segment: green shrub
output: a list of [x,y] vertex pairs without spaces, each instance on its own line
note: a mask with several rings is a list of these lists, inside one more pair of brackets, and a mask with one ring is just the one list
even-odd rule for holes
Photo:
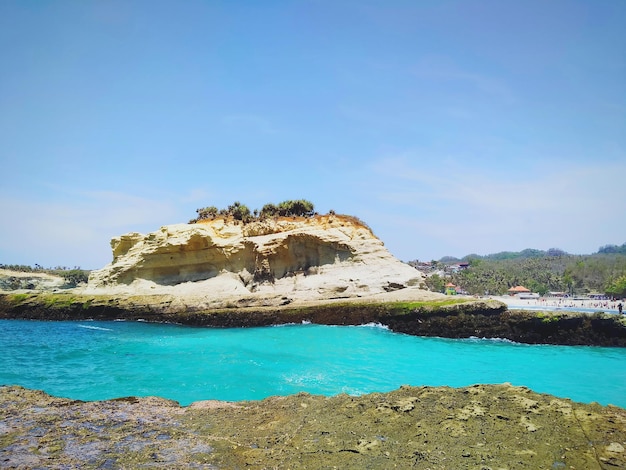
[[203,220],[211,218],[214,218],[218,213],[219,212],[217,207],[213,206],[208,206],[210,207],[201,208],[196,210],[198,216],[196,220]]
[[196,223],[199,221],[214,218],[218,216],[227,217],[231,217],[246,223],[256,220],[262,220],[271,217],[281,216],[284,217],[310,217],[314,215],[314,205],[310,201],[303,199],[298,200],[287,200],[276,205],[272,203],[265,204],[260,211],[256,209],[252,212],[247,206],[238,201],[224,209],[219,210],[214,206],[202,208],[196,210],[198,217],[189,221],[189,223]]
[[89,273],[90,272],[78,269],[74,269],[72,270],[66,271],[62,273],[62,277],[64,278],[66,285],[71,287],[75,287],[81,283],[87,283]]

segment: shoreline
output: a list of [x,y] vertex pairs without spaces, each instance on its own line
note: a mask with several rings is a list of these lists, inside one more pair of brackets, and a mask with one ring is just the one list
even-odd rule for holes
[[[0,409],[4,410],[0,433],[0,466],[11,468],[57,467],[88,468],[136,468],[146,466],[173,469],[194,468],[419,468],[626,468],[626,409],[609,405],[584,404],[508,384],[461,387],[401,387],[397,390],[354,397],[343,394],[328,397],[303,393],[242,402],[200,401],[185,407],[159,397],[125,397],[104,401],[84,402],[55,397],[39,391],[15,386],[0,386]],[[420,336],[502,338],[529,344],[576,344],[626,347],[626,319],[613,314],[513,310],[504,303],[488,299],[457,298],[415,299],[409,291],[371,298],[334,299],[330,301],[293,302],[280,306],[280,298],[268,299],[267,305],[223,304],[218,308],[208,308],[206,303],[195,304],[193,299],[168,296],[94,296],[68,292],[50,294],[0,294],[0,318],[28,318],[42,320],[94,320],[163,321],[207,327],[245,327],[307,322],[336,325],[379,323],[396,332]]]
[[413,335],[450,338],[501,338],[521,343],[626,347],[626,317],[613,314],[516,310],[497,300],[466,297],[453,298],[442,296],[429,300],[410,300],[412,292],[395,292],[388,295],[366,298],[336,299],[325,301],[295,302],[280,304],[280,298],[269,301],[266,305],[255,303],[250,304],[245,300],[211,307],[204,303],[195,303],[194,299],[166,296],[95,296],[76,293],[50,294],[0,294],[0,319],[69,320],[127,320],[176,323],[193,326],[212,327],[254,327],[307,322],[330,325],[358,325],[370,323],[379,323],[388,327],[391,331]]
[[616,300],[576,299],[549,297],[541,297],[537,299],[523,299],[507,296],[489,296],[490,299],[496,300],[504,303],[511,309],[526,309],[552,311],[576,311],[588,313],[598,312],[602,312],[614,314],[619,314],[618,305],[622,301]]

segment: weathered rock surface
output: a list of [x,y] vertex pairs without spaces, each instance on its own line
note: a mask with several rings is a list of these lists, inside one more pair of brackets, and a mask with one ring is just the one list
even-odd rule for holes
[[57,276],[45,273],[11,271],[13,270],[0,269],[0,291],[10,292],[19,291],[31,291],[40,292],[56,290],[66,287],[66,281],[61,276]]
[[356,325],[375,322],[386,325],[393,331],[412,335],[457,338],[478,337],[483,338],[504,338],[518,342],[536,344],[588,345],[626,347],[626,317],[612,314],[598,313],[508,311],[505,304],[494,300],[459,298],[454,299],[406,300],[412,298],[413,289],[407,289],[361,298],[278,304],[280,298],[264,299],[265,305],[258,305],[259,299],[239,298],[226,306],[220,301],[210,302],[196,298],[184,298],[168,295],[134,296],[101,296],[71,293],[37,294],[0,294],[0,319],[77,320],[93,319],[100,320],[113,320],[120,319],[178,323],[197,326],[224,327],[252,327],[305,322],[334,325]]
[[582,404],[506,385],[479,385],[463,388],[403,387],[393,392],[355,397],[344,395],[326,397],[301,394],[250,402],[198,402],[183,409],[174,402],[156,398],[130,398],[101,402],[82,402],[52,397],[41,392],[15,387],[0,387],[0,468],[42,468],[53,469],[86,468],[115,469],[120,468],[289,469],[379,469],[402,468],[431,469],[573,469],[586,470],[626,468],[626,409]]
[[217,219],[195,224],[169,225],[146,235],[131,233],[112,239],[113,261],[103,269],[91,272],[87,293],[109,292],[128,293],[165,293],[187,296],[239,297],[249,295],[289,295],[296,298],[317,299],[345,298],[386,292],[422,284],[423,274],[393,257],[370,229],[357,219],[347,216],[327,215],[308,218],[278,218],[244,224],[233,220]]

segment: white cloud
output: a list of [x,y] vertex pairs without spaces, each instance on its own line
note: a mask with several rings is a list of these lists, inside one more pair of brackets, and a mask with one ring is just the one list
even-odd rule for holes
[[193,188],[186,193],[181,196],[180,201],[186,203],[206,203],[206,201],[211,201],[217,197],[217,193],[214,191],[209,191],[205,189],[201,188]]
[[450,58],[444,57],[431,57],[423,60],[413,68],[413,74],[420,79],[426,79],[456,83],[462,85],[467,85],[480,93],[497,99],[501,102],[508,105],[513,104],[517,101],[517,97],[513,91],[504,80],[492,75],[471,71],[463,68],[453,62]]
[[[445,165],[439,159],[421,158],[413,153],[378,160],[370,167],[377,182],[370,185],[381,189],[374,193],[382,208],[378,214],[372,214],[371,225],[395,226],[397,230],[376,229],[385,242],[404,259],[419,256],[410,254],[413,245],[421,244],[414,251],[462,255],[475,252],[484,254],[504,250],[559,247],[575,253],[588,253],[607,243],[623,243],[626,238],[625,200],[623,196],[622,175],[626,173],[626,162],[596,163],[546,163],[539,167],[512,167],[508,171],[483,169],[479,171],[463,164]],[[381,185],[380,181],[388,181],[388,185]]]
[[40,264],[45,266],[78,265],[89,269],[102,267],[111,260],[109,241],[112,237],[131,231],[152,231],[167,223],[174,223],[177,212],[174,203],[166,199],[150,199],[117,192],[95,190],[83,192],[62,195],[64,201],[58,201],[59,194],[53,194],[48,201],[18,198],[13,195],[3,195],[0,199],[0,209],[6,220],[11,222],[0,234],[0,262],[14,264]]

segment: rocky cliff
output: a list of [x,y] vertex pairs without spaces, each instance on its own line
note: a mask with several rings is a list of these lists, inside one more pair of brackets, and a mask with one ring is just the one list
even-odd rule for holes
[[370,229],[357,219],[348,216],[327,215],[308,218],[274,218],[244,224],[236,220],[219,218],[201,223],[169,225],[149,234],[131,233],[112,239],[113,261],[103,269],[91,272],[87,292],[110,291],[141,293],[161,293],[229,296],[244,296],[254,294],[288,295],[310,299],[321,299],[351,297],[387,292],[421,284],[424,278],[420,272],[393,257]]

